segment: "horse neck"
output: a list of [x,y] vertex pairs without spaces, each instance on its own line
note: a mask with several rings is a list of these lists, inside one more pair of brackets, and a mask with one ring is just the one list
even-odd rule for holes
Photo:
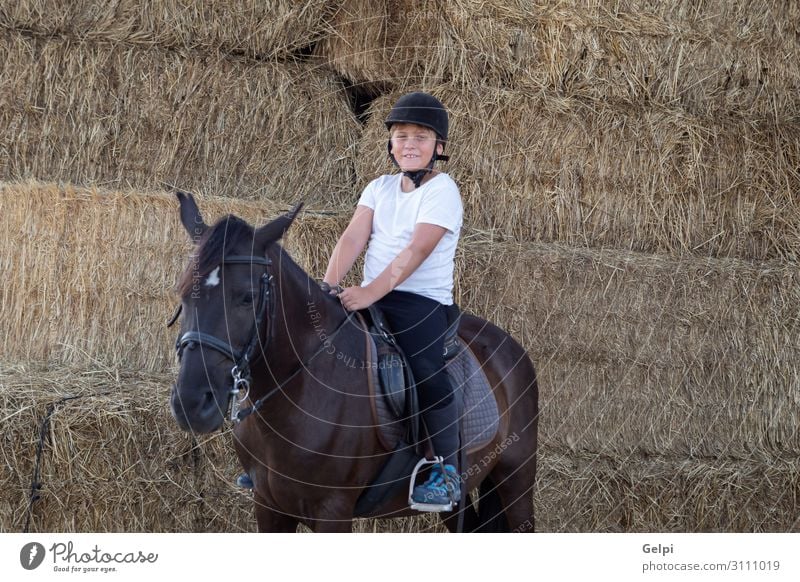
[[266,356],[266,363],[272,376],[278,383],[296,370],[298,366],[304,366],[322,349],[324,350],[326,340],[342,325],[347,315],[339,303],[321,290],[317,282],[312,279],[287,256],[286,252],[279,249],[273,259],[273,264],[278,265],[275,274],[275,301],[274,316],[275,320],[272,324],[272,334]]
[[[338,301],[321,291],[318,284],[298,268],[275,268],[275,319],[272,337],[266,351],[265,358],[254,364],[251,402],[270,394],[258,414],[265,421],[257,424],[263,437],[273,434],[290,435],[293,440],[300,442],[319,437],[329,429],[321,429],[320,424],[333,429],[351,418],[357,423],[368,424],[371,420],[369,406],[353,411],[353,401],[346,396],[363,385],[366,396],[366,383],[362,381],[364,370],[339,366],[335,375],[328,372],[339,363],[337,357],[340,346],[349,346],[345,351],[349,353],[364,348],[364,335],[358,326],[345,323],[347,314]],[[314,423],[313,431],[303,422],[313,418],[331,418],[329,423]],[[325,343],[332,338],[335,343]]]

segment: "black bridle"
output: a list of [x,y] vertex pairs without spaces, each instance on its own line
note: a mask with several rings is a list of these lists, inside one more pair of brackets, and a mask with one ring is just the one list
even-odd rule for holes
[[[235,363],[231,371],[233,386],[230,392],[226,415],[231,421],[239,422],[242,417],[239,410],[240,404],[248,397],[251,377],[250,365],[263,355],[273,336],[274,310],[275,306],[274,291],[274,279],[267,269],[273,264],[270,258],[258,256],[234,255],[222,258],[221,268],[227,265],[261,265],[266,269],[260,278],[260,288],[258,304],[253,330],[245,348],[239,352],[231,344],[212,335],[198,331],[190,331],[177,338],[175,348],[179,362],[185,348],[198,345],[216,350]],[[260,342],[259,332],[268,311],[268,330],[264,341]],[[181,310],[180,306],[168,326],[174,324]],[[243,388],[245,393],[242,399],[238,397]]]
[[[221,265],[260,265],[265,267],[265,271],[260,278],[259,304],[256,313],[256,318],[250,340],[244,350],[238,351],[231,344],[212,335],[197,331],[190,331],[177,338],[175,348],[179,362],[186,347],[192,347],[198,344],[212,348],[234,362],[231,372],[233,379],[233,386],[229,393],[229,398],[226,415],[231,421],[238,423],[263,406],[267,399],[280,390],[299,373],[318,355],[329,347],[336,336],[354,316],[356,312],[351,312],[337,328],[306,362],[302,363],[282,382],[256,401],[248,408],[240,410],[241,404],[249,395],[251,376],[250,365],[264,354],[273,337],[275,304],[274,279],[267,269],[273,264],[270,258],[257,256],[233,255],[223,258]],[[269,316],[267,334],[258,351],[259,334],[266,312]],[[339,286],[331,287],[323,282],[322,291],[337,294],[342,290]],[[166,327],[173,325],[180,315],[182,308],[181,303]],[[241,398],[238,397],[243,388],[245,393]]]

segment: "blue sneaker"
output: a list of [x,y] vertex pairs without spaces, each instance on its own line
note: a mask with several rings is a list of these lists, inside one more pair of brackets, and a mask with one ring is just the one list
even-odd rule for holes
[[236,481],[237,486],[246,489],[254,489],[254,484],[248,473],[244,473],[239,475]]
[[416,486],[413,491],[411,498],[416,503],[430,505],[446,505],[452,502],[458,502],[461,496],[460,485],[460,478],[454,466],[447,463],[444,467],[448,477],[447,484],[438,466],[432,470],[429,478],[424,484]]

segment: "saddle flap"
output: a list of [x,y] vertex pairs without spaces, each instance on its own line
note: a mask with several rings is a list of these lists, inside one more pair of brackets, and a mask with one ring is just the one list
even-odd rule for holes
[[[369,322],[367,326],[375,349],[375,360],[373,366],[377,393],[382,402],[376,406],[387,409],[390,420],[399,421],[401,425],[408,422],[408,441],[422,446],[417,398],[413,376],[404,355],[395,340],[382,311],[373,304],[362,313]],[[455,368],[450,364],[460,360],[458,356],[468,349],[457,334],[461,319],[461,312],[456,303],[446,307],[447,325],[444,341],[443,356],[449,372]],[[466,386],[471,383],[464,377],[458,377],[453,387],[462,400]],[[385,441],[396,442],[396,438],[385,434]],[[383,432],[395,432],[397,425],[391,423],[395,428]],[[470,354],[465,358],[475,357]]]
[[366,309],[370,322],[368,330],[375,344],[377,355],[376,367],[378,379],[378,389],[395,418],[405,418],[411,414],[407,409],[409,403],[408,398],[413,382],[408,365],[393,336],[383,313],[378,307],[373,304]]
[[395,417],[401,418],[405,416],[407,388],[405,369],[405,363],[402,357],[393,346],[380,339],[379,334],[373,332],[371,327],[371,332],[376,339],[377,349],[377,369],[380,389]]
[[[455,356],[447,362],[447,371],[457,397],[461,403],[461,446],[470,452],[479,449],[491,440],[499,428],[499,410],[487,377],[480,363],[466,344],[459,339],[459,347]],[[409,432],[408,420],[412,420],[412,427],[419,422],[415,391],[406,390],[407,401],[404,415],[397,415],[390,404],[383,388],[379,386],[378,366],[373,366],[374,403],[375,421],[381,441],[388,450],[392,449],[403,436]],[[417,425],[416,434],[412,431],[405,441],[424,447],[420,440],[419,428]],[[377,359],[377,351],[374,344],[371,340],[373,358]]]

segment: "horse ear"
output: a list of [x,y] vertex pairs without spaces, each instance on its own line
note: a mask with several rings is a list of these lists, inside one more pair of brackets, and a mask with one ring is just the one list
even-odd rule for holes
[[282,238],[299,213],[303,206],[303,201],[293,207],[288,213],[275,219],[257,230],[255,236],[256,248],[266,248],[267,245]]
[[192,239],[195,240],[204,234],[208,227],[204,222],[203,218],[192,194],[176,191],[176,195],[180,204],[180,216],[182,224]]

